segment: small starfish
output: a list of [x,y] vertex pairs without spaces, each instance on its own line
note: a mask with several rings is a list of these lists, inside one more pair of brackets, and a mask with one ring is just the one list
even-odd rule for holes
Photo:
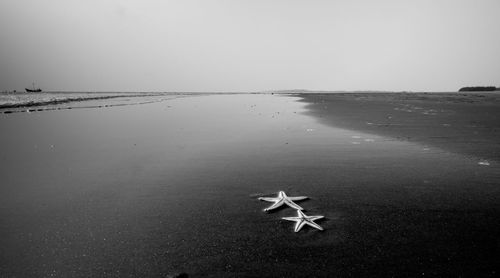
[[295,221],[296,223],[294,230],[296,232],[300,231],[302,227],[306,224],[320,230],[323,230],[323,228],[317,224],[312,221],[317,220],[322,218],[325,216],[308,216],[304,214],[301,210],[297,210],[298,217],[283,217],[282,219],[291,221]]
[[281,206],[285,204],[297,210],[303,210],[303,208],[293,202],[294,201],[298,201],[303,200],[309,198],[305,196],[289,197],[287,196],[284,191],[279,191],[278,195],[279,196],[274,198],[272,197],[263,197],[257,198],[260,200],[270,202],[274,202],[274,204],[263,210],[266,211],[272,210]]

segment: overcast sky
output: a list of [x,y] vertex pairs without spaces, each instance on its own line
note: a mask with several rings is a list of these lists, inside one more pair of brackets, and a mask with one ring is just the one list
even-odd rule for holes
[[253,91],[300,88],[323,90],[369,90],[452,91],[467,85],[500,85],[500,0],[334,0],[328,1],[300,0],[196,0],[0,0],[0,90],[22,89],[33,81],[45,90],[138,91]]

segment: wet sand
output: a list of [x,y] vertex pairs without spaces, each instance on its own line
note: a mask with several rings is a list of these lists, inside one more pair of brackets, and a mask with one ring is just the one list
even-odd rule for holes
[[[352,276],[378,277],[399,276],[494,276],[498,269],[500,234],[500,165],[491,158],[489,166],[480,165],[468,155],[382,135],[331,123],[316,115],[316,110],[298,97],[270,95],[213,95],[179,98],[150,104],[0,115],[0,156],[2,184],[0,188],[0,248],[0,276],[45,277],[160,277],[185,272],[191,277]],[[326,230],[322,232],[306,227],[298,233],[293,233],[293,223],[279,219],[296,213],[288,207],[271,213],[261,211],[270,203],[257,201],[258,196],[271,195],[283,189],[290,195],[306,195],[311,199],[299,203],[311,215],[324,215],[327,219],[317,222]]]
[[319,118],[322,123],[339,127],[364,131],[370,133],[378,134],[401,140],[420,143],[453,152],[474,156],[479,159],[500,159],[500,92],[467,92],[465,93],[346,93],[324,94],[298,94],[309,107],[309,114]]

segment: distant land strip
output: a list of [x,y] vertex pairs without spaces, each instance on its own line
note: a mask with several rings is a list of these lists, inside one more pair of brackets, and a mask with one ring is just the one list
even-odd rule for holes
[[459,89],[459,92],[472,91],[500,91],[500,88],[493,86],[474,86],[470,87],[463,87]]

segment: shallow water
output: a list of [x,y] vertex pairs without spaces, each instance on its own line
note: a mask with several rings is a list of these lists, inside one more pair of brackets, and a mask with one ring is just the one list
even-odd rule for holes
[[94,108],[114,106],[120,106],[136,104],[141,104],[160,101],[180,96],[182,94],[170,93],[144,93],[136,92],[132,93],[122,92],[47,92],[37,93],[11,92],[5,93],[0,93],[0,113],[8,114],[22,112],[36,112],[48,110],[59,110],[83,108]]
[[[3,276],[46,276],[67,277],[112,276],[157,276],[185,272],[195,277],[201,275],[216,277],[244,275],[248,276],[335,275],[373,276],[430,274],[491,273],[496,267],[498,237],[499,225],[499,166],[494,163],[486,167],[459,155],[423,146],[325,125],[313,117],[305,115],[306,107],[295,97],[264,95],[212,95],[188,97],[141,105],[0,115],[0,156],[2,183],[0,194],[1,212],[0,245],[2,249],[0,271]],[[291,208],[285,208],[269,214],[261,210],[270,204],[257,201],[258,196],[271,194],[283,189],[290,195],[306,195],[311,199],[300,203],[307,214],[324,215],[326,220],[318,222],[326,231],[321,232],[307,227],[298,233],[293,233],[293,223],[279,219],[296,214]]]

